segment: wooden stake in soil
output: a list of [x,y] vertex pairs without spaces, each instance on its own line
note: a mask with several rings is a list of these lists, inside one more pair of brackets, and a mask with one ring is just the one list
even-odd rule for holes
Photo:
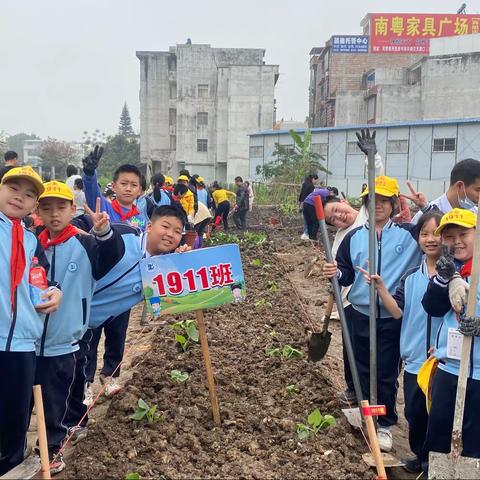
[[51,479],[50,473],[49,458],[44,411],[41,385],[33,385],[33,392],[36,414],[37,426],[37,430],[40,454],[42,479]]
[[370,409],[368,400],[362,400],[361,402],[362,410],[364,410],[364,417],[367,429],[370,445],[375,462],[377,470],[377,479],[387,479],[387,477],[383,461],[383,458],[379,446],[375,427],[372,415],[371,414],[367,414]]
[[221,424],[218,400],[216,392],[215,381],[212,368],[209,349],[203,310],[197,310],[196,313],[197,326],[198,328],[202,355],[205,367],[210,399],[212,410],[213,421],[216,427],[221,425]]

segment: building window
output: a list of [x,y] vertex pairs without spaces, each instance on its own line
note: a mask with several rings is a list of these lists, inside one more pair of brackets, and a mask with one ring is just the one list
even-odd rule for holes
[[197,126],[204,126],[208,125],[208,112],[198,112],[197,115]]
[[208,150],[208,140],[206,139],[197,139],[197,152],[207,152]]
[[387,154],[403,154],[408,153],[408,140],[388,140],[387,143]]
[[453,138],[438,138],[434,139],[433,144],[433,152],[454,152],[456,149],[456,138],[451,137]]
[[262,146],[250,146],[250,158],[263,158],[264,152],[264,147]]
[[311,152],[317,154],[324,156],[328,155],[328,143],[312,143],[311,146]]
[[359,148],[357,144],[357,142],[353,141],[352,142],[348,142],[347,147],[347,153],[350,154],[363,154],[363,153]]
[[176,82],[171,82],[169,85],[169,98],[172,99],[176,99],[177,97],[177,86]]
[[176,135],[170,135],[170,150],[176,150]]
[[208,84],[198,84],[197,88],[198,94],[197,93],[198,98],[208,98],[209,96],[209,88]]
[[177,68],[177,60],[176,55],[169,55],[167,60],[168,64],[168,71],[175,71]]
[[170,108],[169,111],[169,125],[172,126],[176,126],[176,109]]

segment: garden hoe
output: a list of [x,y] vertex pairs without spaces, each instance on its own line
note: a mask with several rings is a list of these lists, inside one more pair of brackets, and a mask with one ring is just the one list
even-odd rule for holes
[[328,329],[334,301],[333,293],[330,293],[323,321],[323,326],[321,332],[312,332],[309,341],[308,348],[309,360],[315,362],[323,359],[327,352],[331,341],[331,333]]
[[[480,479],[480,459],[472,458],[461,456],[462,448],[462,431],[466,391],[472,343],[472,336],[463,336],[462,350],[461,355],[456,397],[454,419],[451,443],[451,450],[449,454],[433,452],[430,452],[429,465],[429,479]],[[479,280],[480,260],[480,226],[478,212],[477,219],[473,258],[472,272],[470,282],[470,286],[467,305],[466,315],[472,317],[476,315],[476,303]]]

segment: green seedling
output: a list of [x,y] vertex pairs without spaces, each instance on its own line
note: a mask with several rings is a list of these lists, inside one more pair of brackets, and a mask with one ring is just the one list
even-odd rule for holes
[[210,238],[207,242],[207,245],[218,245],[234,243],[240,244],[240,240],[238,236],[233,234],[226,233],[221,231],[218,231],[213,233]]
[[186,382],[189,378],[190,376],[187,372],[183,372],[179,370],[173,370],[170,372],[170,376],[171,380],[177,383],[182,383]]
[[268,285],[268,290],[271,292],[277,292],[279,289],[278,285],[276,281],[269,281],[267,285]]
[[294,395],[299,394],[300,390],[299,389],[295,384],[291,384],[286,387],[287,392],[291,395]]
[[278,338],[279,333],[274,330],[273,329],[270,333],[269,331],[269,335],[273,338]]
[[128,472],[124,478],[124,480],[140,480],[141,477],[140,476],[137,472],[130,472],[129,474]]
[[185,321],[179,321],[173,324],[171,327],[175,333],[175,340],[180,346],[184,352],[193,344],[197,344],[199,341],[199,335],[195,320],[187,320]]
[[254,304],[256,308],[262,308],[267,307],[271,308],[272,306],[272,304],[265,299],[260,299],[254,302],[256,303]]
[[299,423],[297,426],[296,431],[298,435],[300,440],[304,440],[317,435],[319,431],[323,429],[327,429],[336,425],[336,421],[334,417],[330,415],[322,415],[318,408],[309,413],[307,420],[307,424]]
[[276,356],[280,356],[281,354],[281,349],[279,348],[270,348],[265,351],[265,352],[267,356],[272,356],[272,357]]
[[256,267],[260,267],[261,265],[261,260],[257,258],[256,258],[252,260],[252,266]]
[[281,353],[284,358],[302,358],[304,354],[300,351],[294,348],[289,345],[285,345],[283,348]]
[[261,245],[265,243],[266,243],[267,239],[266,235],[262,233],[252,232],[246,231],[243,238],[242,243],[254,245]]
[[163,416],[156,412],[157,408],[157,405],[150,406],[149,404],[142,399],[138,399],[138,405],[135,411],[129,418],[136,421],[140,421],[145,420],[149,423],[158,422],[163,421]]

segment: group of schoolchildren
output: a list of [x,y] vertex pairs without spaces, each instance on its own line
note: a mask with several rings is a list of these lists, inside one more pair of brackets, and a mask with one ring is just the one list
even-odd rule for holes
[[[225,190],[216,182],[212,189],[213,203],[202,178],[182,170],[176,186],[171,178],[158,174],[152,178],[152,190],[149,194],[140,171],[134,165],[121,165],[114,174],[110,199],[102,195],[97,180],[96,172],[103,150],[96,147],[84,160],[81,178],[72,169],[68,174],[68,184],[54,180],[45,183],[31,167],[7,162],[0,172],[0,233],[2,241],[0,256],[2,267],[0,302],[0,383],[4,389],[0,399],[0,476],[22,462],[27,452],[26,436],[33,408],[32,386],[38,384],[42,386],[51,473],[57,473],[66,468],[61,448],[67,438],[75,444],[87,436],[88,406],[92,400],[91,384],[96,371],[98,345],[103,331],[105,338],[105,352],[100,377],[106,395],[111,396],[120,389],[117,379],[120,372],[131,308],[142,299],[140,260],[146,257],[190,250],[184,243],[186,230],[194,229],[200,238],[212,217],[210,207],[215,209],[214,217],[228,226],[225,211],[230,211],[230,199],[236,198],[235,222],[242,227],[251,199],[242,179],[236,178],[237,194]],[[32,275],[40,270],[44,272],[46,284],[40,296],[35,296]],[[86,202],[79,213],[76,190],[85,194]]]
[[[452,433],[462,334],[473,336],[463,426],[463,455],[480,459],[480,331],[480,317],[467,318],[465,314],[476,224],[476,208],[480,192],[480,162],[471,158],[457,162],[451,173],[450,187],[445,194],[430,203],[409,184],[410,194],[402,196],[396,179],[379,174],[375,180],[375,219],[368,219],[367,207],[372,195],[366,187],[362,193],[363,204],[359,212],[346,202],[322,193],[326,222],[339,228],[333,246],[335,263],[324,263],[323,272],[327,278],[337,277],[344,291],[343,302],[363,397],[368,399],[370,394],[369,289],[369,283],[374,283],[377,293],[376,313],[377,353],[377,387],[378,403],[386,406],[386,416],[379,416],[377,436],[382,451],[390,451],[393,445],[392,428],[398,421],[396,407],[398,378],[403,363],[403,381],[406,419],[408,423],[410,448],[415,457],[405,460],[405,468],[412,472],[428,471],[428,452],[449,453]],[[420,208],[410,223],[402,223],[398,208],[400,196],[413,202]],[[348,361],[344,352],[347,390],[339,395],[346,403],[354,404],[357,400]],[[369,231],[373,227],[376,233],[375,274],[369,275]],[[477,314],[479,309],[480,292],[476,292]]]

